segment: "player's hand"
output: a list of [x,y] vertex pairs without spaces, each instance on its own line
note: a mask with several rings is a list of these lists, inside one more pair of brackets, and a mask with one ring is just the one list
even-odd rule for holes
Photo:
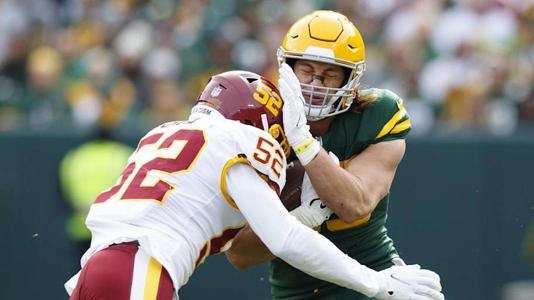
[[326,206],[322,202],[311,185],[307,173],[304,177],[302,188],[302,194],[301,198],[302,204],[290,212],[294,216],[302,223],[306,226],[312,228],[319,226],[325,221],[328,220],[333,213],[333,211]]
[[312,185],[308,175],[305,173],[302,184],[301,201],[301,205],[290,212],[294,216],[302,223],[306,226],[312,228],[319,226],[325,221],[328,220],[333,213],[333,211],[323,204],[321,200]]
[[289,65],[283,63],[279,69],[279,80],[278,84],[280,93],[284,101],[283,110],[283,122],[285,134],[290,145],[293,149],[303,166],[309,163],[318,153],[320,149],[320,144],[311,136],[304,111],[304,99],[301,91],[300,82]]
[[314,199],[318,199],[320,198],[317,193],[313,187],[310,179],[307,173],[305,171],[302,182],[301,201],[302,205],[306,205],[310,206],[312,202]]
[[283,123],[286,136],[291,146],[297,144],[300,140],[311,136],[307,122],[303,106],[304,100],[301,90],[300,83],[289,64],[283,63],[279,69],[279,91],[284,101],[283,112]]
[[[333,211],[323,204],[320,198],[315,190],[307,173],[304,173],[302,182],[301,200],[301,205],[290,212],[299,220],[299,221],[308,227],[312,228],[321,225],[324,221],[328,220],[333,213]],[[329,151],[330,158],[337,164],[339,164],[339,160],[335,154]]]
[[420,269],[420,265],[408,265],[406,266],[393,266],[385,270],[379,272],[381,279],[380,290],[374,297],[381,300],[445,300],[444,296],[441,292],[442,287],[441,287],[439,275],[429,270]]
[[328,153],[330,158],[335,164],[339,166],[340,162],[339,158],[336,155],[336,154],[330,151]]

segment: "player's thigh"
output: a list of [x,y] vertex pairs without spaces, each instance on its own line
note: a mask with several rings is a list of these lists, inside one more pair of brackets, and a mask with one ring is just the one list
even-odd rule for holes
[[126,243],[122,244],[114,245],[100,251],[91,257],[82,270],[78,283],[70,299],[80,300],[91,299],[142,299],[171,300],[173,296],[173,287],[172,282],[166,270],[153,258],[135,244],[133,243]]

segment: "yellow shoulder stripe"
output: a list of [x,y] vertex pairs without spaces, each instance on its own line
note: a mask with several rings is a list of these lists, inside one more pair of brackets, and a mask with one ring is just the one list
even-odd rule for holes
[[401,132],[410,128],[411,126],[411,124],[410,119],[408,119],[404,121],[400,123],[399,123],[392,129],[390,133],[393,134],[395,134]]
[[400,110],[384,125],[380,132],[374,139],[378,139],[384,136],[389,133],[394,126],[405,116],[407,112],[403,105],[399,105]]
[[231,207],[235,208],[235,209],[239,210],[239,209],[232,198],[230,196],[227,191],[226,184],[226,179],[225,177],[227,172],[230,167],[236,163],[244,163],[249,165],[252,166],[248,159],[244,157],[236,157],[231,159],[225,164],[221,173],[220,183],[220,187],[223,195],[225,199]]

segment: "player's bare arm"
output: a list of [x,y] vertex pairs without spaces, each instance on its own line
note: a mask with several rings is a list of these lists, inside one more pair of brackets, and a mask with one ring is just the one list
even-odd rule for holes
[[[308,175],[306,175],[304,167],[296,160],[289,164],[286,170],[286,184],[280,195],[280,200],[286,209],[298,220],[307,227],[312,228],[318,226],[330,217],[333,212],[329,208],[325,207],[321,201],[316,201],[319,197],[312,185]],[[232,246],[226,253],[227,258],[236,269],[244,270],[251,266],[272,260],[276,257],[270,252],[266,246],[249,226],[247,226],[239,232],[233,241]],[[340,162],[335,158],[336,165]]]
[[351,160],[345,170],[334,163],[318,141],[313,138],[310,127],[316,132],[319,126],[327,130],[332,118],[323,119],[314,124],[306,125],[303,105],[305,101],[301,92],[300,81],[289,65],[283,63],[280,68],[279,88],[282,96],[286,102],[283,108],[284,112],[284,124],[288,141],[300,161],[304,165],[314,187],[324,203],[338,215],[344,222],[351,222],[366,216],[374,209],[382,197],[387,194],[394,176],[396,169],[404,154],[405,147],[404,140],[383,142],[370,146],[357,156]]
[[230,249],[225,252],[225,254],[229,262],[238,270],[243,271],[250,267],[269,261],[275,258],[275,257],[250,227],[247,225],[235,236]]
[[351,222],[363,218],[373,211],[380,200],[388,193],[398,165],[404,156],[405,140],[394,140],[371,145],[361,153],[351,159],[344,169],[334,163],[323,148],[317,155],[305,168],[316,191],[324,203],[338,215],[344,222]]
[[[316,191],[324,203],[346,222],[350,222],[364,217],[373,211],[380,200],[388,193],[398,165],[402,159],[405,151],[405,140],[393,140],[372,145],[358,155],[352,158],[344,169],[334,162],[323,148],[319,153],[305,168]],[[272,260],[274,257],[251,229],[247,226],[236,236],[231,247],[226,253],[227,258],[237,269],[242,270]]]
[[[226,176],[226,181],[229,194],[254,231],[262,240],[271,252],[293,266],[310,275],[359,292],[377,299],[416,299],[416,295],[425,295],[420,299],[437,300],[445,299],[440,292],[441,288],[438,275],[428,270],[420,270],[419,266],[395,266],[380,272],[375,271],[361,264],[340,251],[332,242],[301,223],[295,218],[290,215],[279,200],[277,195],[257,173],[248,164],[238,164],[231,167]],[[242,178],[248,178],[251,189],[243,193],[242,184]]]

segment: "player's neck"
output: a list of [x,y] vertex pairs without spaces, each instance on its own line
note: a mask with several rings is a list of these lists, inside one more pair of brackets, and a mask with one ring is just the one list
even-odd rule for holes
[[330,125],[334,118],[333,116],[327,118],[315,121],[308,121],[308,125],[310,126],[310,132],[311,132],[313,136],[323,136],[328,130]]

